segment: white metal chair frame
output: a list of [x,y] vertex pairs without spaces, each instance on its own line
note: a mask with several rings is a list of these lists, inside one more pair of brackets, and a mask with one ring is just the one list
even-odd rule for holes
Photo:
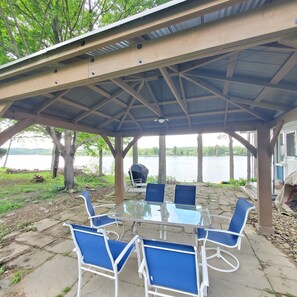
[[[205,247],[207,242],[211,242],[215,244],[218,244],[224,247],[231,248],[237,248],[239,251],[241,248],[241,243],[244,236],[243,232],[248,218],[249,211],[256,208],[253,206],[248,209],[245,215],[244,221],[241,228],[240,232],[233,232],[228,230],[216,229],[210,229],[206,228],[204,229],[206,233],[205,237],[201,239],[198,238],[198,245],[201,240],[203,243]],[[233,272],[239,269],[240,263],[238,259],[235,255],[228,251],[217,246],[213,248],[206,248],[206,251],[215,251],[215,253],[209,256],[207,256],[207,260],[210,260],[214,258],[218,258],[223,260],[231,269],[223,269],[212,265],[208,263],[208,267],[209,267],[217,271],[224,272]],[[236,244],[232,245],[224,244],[224,243],[209,239],[209,232],[214,232],[218,233],[228,234],[237,236]],[[231,222],[232,217],[225,216],[219,215],[211,215],[211,217],[217,217],[220,219],[225,219]],[[234,260],[232,264],[228,259],[224,256],[227,255]]]
[[[97,229],[98,235],[87,231],[80,231],[80,232],[104,237],[105,244],[108,255],[112,264],[112,270],[104,268],[98,266],[85,263],[79,246],[76,240],[72,226],[66,222],[62,225],[70,227],[70,228],[75,245],[76,246],[74,250],[77,254],[78,264],[78,282],[77,297],[80,297],[80,293],[82,284],[82,271],[86,271],[112,279],[115,281],[115,297],[118,297],[119,282],[118,277],[119,274],[122,270],[129,257],[128,256],[120,271],[119,272],[117,266],[122,259],[126,254],[132,245],[133,247],[134,243],[137,252],[137,255],[140,255],[138,250],[139,246],[135,243],[138,239],[139,236],[137,235],[132,239],[122,251],[114,261],[111,253],[108,242],[108,238],[104,229]],[[140,262],[138,259],[138,263]]]
[[[88,214],[88,218],[90,221],[90,226],[94,228],[100,228],[114,224],[115,224],[118,226],[119,226],[119,222],[117,221],[108,223],[101,226],[97,226],[93,224],[93,220],[92,219],[106,216],[106,214],[103,214],[92,216],[89,211],[86,198],[82,195],[79,196],[82,198],[83,198],[85,206],[86,209]],[[115,207],[115,204],[113,203],[109,203],[111,204],[106,204],[98,205],[96,206],[92,205],[93,209],[100,208],[109,208],[111,209]],[[120,237],[120,236],[117,232],[110,230],[109,230],[105,233],[109,234],[113,234],[115,235],[117,241]]]
[[[140,239],[139,241],[141,246],[138,250],[138,252],[142,251],[143,258],[140,264],[138,271],[144,278],[145,292],[145,297],[149,297],[149,294],[152,294],[153,296],[170,297],[174,297],[174,295],[169,295],[162,292],[158,292],[158,289],[166,290],[172,293],[181,293],[192,296],[202,297],[207,296],[207,290],[209,285],[208,268],[207,264],[205,246],[201,246],[201,250],[200,255],[197,251],[197,247],[193,245],[194,251],[193,253],[185,251],[174,249],[157,247],[153,247],[153,248],[165,250],[175,252],[190,254],[194,254],[195,256],[196,276],[197,280],[198,294],[195,294],[166,287],[164,287],[153,285],[151,283],[149,275],[148,266],[145,254],[143,241]],[[202,281],[200,284],[200,276],[199,267],[202,267]],[[199,263],[199,256],[201,259],[201,263]],[[138,258],[141,259],[140,255]]]

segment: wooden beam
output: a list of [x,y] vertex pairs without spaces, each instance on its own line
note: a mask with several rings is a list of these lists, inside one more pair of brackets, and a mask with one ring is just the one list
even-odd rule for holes
[[252,47],[256,45],[278,40],[282,36],[296,31],[296,25],[292,20],[296,18],[297,1],[284,0],[264,6],[256,10],[252,10],[246,14],[225,18],[219,21],[209,23],[199,28],[192,28],[170,36],[149,41],[140,49],[134,48],[128,48],[99,58],[94,61],[82,61],[74,64],[66,65],[56,71],[47,71],[8,83],[1,85],[0,90],[0,100],[15,100],[43,92],[63,89],[80,85],[88,84],[143,71],[149,70],[201,58]]
[[113,145],[109,139],[106,135],[102,135],[102,137],[105,141],[109,148],[114,158],[115,158],[116,154],[115,149]]
[[181,108],[183,112],[187,115],[188,113],[187,109],[177,89],[172,80],[169,76],[168,72],[165,67],[163,68],[159,68],[160,71],[168,86],[175,98]]
[[115,78],[117,79],[112,79],[112,81],[128,93],[148,108],[154,113],[159,116],[161,116],[161,115],[157,109],[151,104],[140,94],[135,91],[131,86],[126,83],[120,78]]
[[184,78],[201,87],[216,95],[225,101],[237,107],[250,114],[259,119],[264,120],[263,116],[257,112],[251,110],[231,100],[221,92],[215,88],[201,81],[202,80],[197,81],[185,75],[182,75]]
[[193,126],[192,125],[191,120],[189,115],[189,111],[187,101],[184,99],[186,99],[186,95],[184,86],[182,77],[179,76],[178,79],[182,94],[182,99],[186,108],[187,112],[187,116],[189,127]]
[[[33,121],[34,123],[53,127],[57,127],[66,129],[71,130],[90,133],[95,134],[106,135],[106,132],[99,129],[95,128],[88,127],[80,124],[75,124],[68,121],[64,119],[58,119],[53,117],[42,115],[38,116],[31,113],[22,111],[15,108],[14,109],[13,111],[8,110],[4,115],[5,118],[7,118],[15,120],[20,120],[27,119]],[[110,136],[114,136],[114,133],[112,131],[108,131]]]
[[0,117],[2,117],[12,104],[13,103],[3,103],[5,104],[0,104]]
[[115,139],[115,202],[117,205],[124,201],[124,173],[123,175],[124,170],[123,157],[124,159],[123,152],[123,140],[121,136],[116,136]]
[[272,157],[274,150],[275,145],[279,134],[280,133],[282,128],[284,124],[283,120],[282,122],[279,122],[276,126],[274,130],[273,128],[273,136],[270,142],[270,157]]
[[274,85],[263,80],[248,78],[235,78],[237,77],[230,78],[226,78],[225,76],[212,73],[204,73],[200,72],[199,73],[190,76],[194,76],[198,78],[203,78],[216,80],[224,82],[228,82],[232,83],[248,85],[265,88],[270,88],[268,89],[283,91],[288,92],[297,93],[297,87],[294,85],[282,84],[280,83],[276,85]]
[[135,137],[130,141],[126,147],[123,152],[123,157],[125,157],[134,144],[138,142],[137,141],[141,138],[141,136],[137,136]]
[[225,133],[229,135],[237,140],[244,145],[251,154],[256,158],[257,158],[257,149],[248,141],[234,131],[230,130],[225,130]]
[[4,130],[5,131],[0,132],[0,146],[4,144],[6,141],[10,139],[15,135],[21,131],[34,124],[34,121],[33,121],[29,119],[24,119],[17,122],[13,125]]
[[271,168],[270,145],[270,130],[266,125],[261,125],[257,130],[257,141],[258,147],[257,164],[258,172],[257,177],[257,181],[258,213],[258,225],[257,227],[260,233],[264,235],[270,235],[273,233],[272,216],[272,203],[271,180]]

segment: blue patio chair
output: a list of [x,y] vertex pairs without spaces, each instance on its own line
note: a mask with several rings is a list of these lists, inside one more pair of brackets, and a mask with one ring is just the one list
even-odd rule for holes
[[[250,210],[255,209],[255,206],[243,198],[239,198],[236,204],[235,210],[231,219],[227,230],[215,229],[198,229],[198,242],[203,241],[204,247],[208,241],[219,246],[215,248],[206,248],[207,251],[215,250],[215,253],[211,255],[207,256],[208,264],[209,267],[215,270],[223,272],[233,272],[239,269],[240,266],[239,261],[233,254],[228,251],[221,249],[220,246],[226,247],[229,248],[235,248],[237,247],[239,251],[241,247],[241,240],[244,236],[243,233],[247,220]],[[218,258],[224,261],[228,268],[218,267],[211,265],[208,261],[214,258]],[[217,216],[221,218],[227,218],[222,216]]]
[[207,288],[209,284],[205,250],[205,246],[202,246],[201,253],[201,261],[196,247],[187,245],[151,240],[140,240],[140,242],[143,258],[139,267],[139,273],[143,274],[145,289],[145,296],[148,297],[150,293],[154,296],[173,296],[168,294],[184,293],[193,296],[198,296],[202,297],[207,295]]
[[135,246],[138,252],[138,245],[134,245],[138,238],[136,235],[129,243],[118,241],[108,239],[108,238],[104,229],[99,229],[73,224],[64,223],[64,226],[69,226],[75,246],[75,250],[77,254],[78,264],[78,282],[77,297],[80,297],[80,294],[82,282],[82,271],[87,271],[92,273],[110,278],[115,280],[115,297],[119,296],[118,295],[119,286],[118,275],[122,270],[133,250]]
[[174,203],[180,204],[195,205],[196,203],[196,186],[192,185],[176,185],[175,188],[175,192]]
[[157,202],[163,203],[164,199],[165,188],[165,184],[158,184],[148,183],[147,185],[145,199],[146,201]]
[[[114,219],[110,218],[105,214],[96,215],[95,212],[94,208],[92,204],[91,199],[89,192],[90,191],[85,190],[81,193],[80,197],[84,199],[85,205],[88,215],[88,217],[90,221],[90,226],[94,228],[100,228],[105,227],[112,224],[118,224],[118,221]],[[102,207],[106,208],[110,207],[114,207],[114,204],[104,204],[97,207]],[[112,233],[113,234],[119,239],[119,235],[117,232],[113,231],[108,231],[108,233]]]

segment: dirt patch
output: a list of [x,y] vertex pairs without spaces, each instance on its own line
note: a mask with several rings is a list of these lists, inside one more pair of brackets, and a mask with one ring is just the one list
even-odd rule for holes
[[[56,197],[54,201],[33,201],[34,197],[32,197],[32,193],[28,193],[28,197],[30,197],[30,202],[25,206],[19,209],[14,210],[6,214],[0,218],[0,225],[7,230],[6,233],[10,233],[14,231],[17,231],[25,229],[33,223],[40,220],[45,218],[50,217],[72,207],[83,204],[83,200],[79,196],[80,192],[75,193],[61,193]],[[109,200],[107,194],[114,190],[110,188],[102,188],[100,189],[91,189],[91,196],[94,201],[98,201],[102,200],[106,201]],[[8,240],[4,238],[0,244],[3,245],[7,244],[11,239]]]
[[[297,263],[297,213],[290,215],[283,214],[278,212],[274,204],[273,206],[273,223],[274,233],[269,236],[265,236],[267,240],[268,240],[275,246],[282,251],[294,261]],[[257,222],[257,212],[251,212],[249,216],[249,221],[254,227]]]

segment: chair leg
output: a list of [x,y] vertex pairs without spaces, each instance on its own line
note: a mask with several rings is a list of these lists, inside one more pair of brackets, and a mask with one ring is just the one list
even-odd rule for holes
[[78,260],[78,284],[77,293],[77,297],[81,297],[80,296],[82,281],[82,274],[80,262]]
[[[238,270],[240,266],[239,261],[233,254],[229,252],[218,247],[216,248],[206,248],[207,251],[211,251],[212,250],[216,251],[213,255],[209,256],[207,256],[207,259],[208,261],[214,258],[222,259],[229,267],[232,267],[229,269],[225,269],[214,266],[208,263],[208,267],[217,271],[229,273]],[[230,262],[226,257],[225,255],[227,255],[231,258],[234,263]]]
[[118,297],[118,277],[119,276],[115,275],[115,297]]

